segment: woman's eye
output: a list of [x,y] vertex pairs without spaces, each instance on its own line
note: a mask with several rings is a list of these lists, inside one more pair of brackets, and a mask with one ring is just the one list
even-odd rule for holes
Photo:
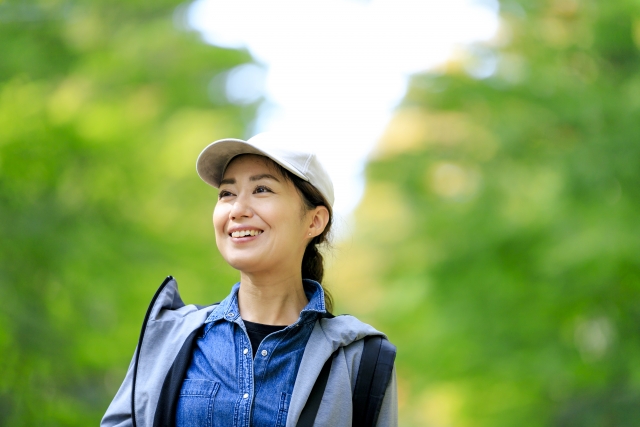
[[264,186],[257,186],[254,191],[254,193],[259,193],[272,192],[268,187]]
[[226,197],[232,195],[229,191],[223,190],[221,191],[220,191],[218,195],[218,199],[223,199],[221,198]]

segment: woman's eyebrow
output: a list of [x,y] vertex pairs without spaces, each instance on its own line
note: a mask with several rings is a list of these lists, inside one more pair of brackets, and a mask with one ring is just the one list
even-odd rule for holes
[[261,175],[256,175],[249,177],[250,181],[257,181],[263,179],[271,179],[276,181],[279,182],[279,180],[274,176],[270,174],[259,174]]
[[219,186],[225,184],[235,184],[236,182],[237,181],[233,178],[226,178],[221,180]]
[[[252,181],[258,181],[262,179],[271,179],[280,182],[274,175],[269,174],[265,173],[266,174],[255,175],[250,177],[249,180]],[[231,185],[236,183],[236,179],[234,178],[226,178],[221,180],[219,185],[222,185],[227,184]]]

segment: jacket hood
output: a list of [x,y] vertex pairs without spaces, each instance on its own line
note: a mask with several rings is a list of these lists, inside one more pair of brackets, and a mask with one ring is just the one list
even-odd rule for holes
[[[380,331],[350,315],[340,315],[333,317],[322,317],[314,329],[307,345],[311,344],[315,347],[322,348],[331,354],[340,347],[346,346],[367,336],[375,335],[386,336]],[[205,307],[184,303],[179,294],[177,282],[172,277],[159,292],[150,312],[149,321],[163,321],[178,320],[199,311],[197,317],[199,321],[205,313],[210,314],[218,305],[214,305]]]

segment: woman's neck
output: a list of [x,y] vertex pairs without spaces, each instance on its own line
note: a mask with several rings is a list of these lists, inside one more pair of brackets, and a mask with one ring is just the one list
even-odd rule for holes
[[257,323],[272,325],[290,325],[298,319],[300,311],[307,305],[308,301],[302,283],[302,279],[300,274],[284,277],[272,278],[257,277],[241,273],[241,283],[238,293],[238,302],[241,317],[245,320]]

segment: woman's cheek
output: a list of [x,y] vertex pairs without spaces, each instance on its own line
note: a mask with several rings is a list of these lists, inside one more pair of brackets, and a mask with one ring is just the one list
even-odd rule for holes
[[224,233],[225,221],[226,216],[223,210],[225,209],[218,204],[214,210],[213,215],[213,224],[215,235],[217,240],[220,236],[220,235]]

